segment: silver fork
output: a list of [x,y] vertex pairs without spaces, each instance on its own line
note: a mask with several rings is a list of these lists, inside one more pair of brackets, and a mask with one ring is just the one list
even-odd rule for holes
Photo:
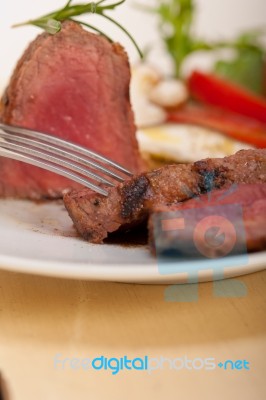
[[[128,177],[132,176],[131,172],[120,165],[107,158],[76,144],[58,138],[54,136],[31,130],[19,127],[12,126],[0,123],[0,156],[9,158],[31,164],[56,173],[79,183],[97,192],[106,196],[108,195],[108,191],[98,184],[109,186],[115,186],[115,182],[123,182]],[[98,183],[90,182],[94,181]]]

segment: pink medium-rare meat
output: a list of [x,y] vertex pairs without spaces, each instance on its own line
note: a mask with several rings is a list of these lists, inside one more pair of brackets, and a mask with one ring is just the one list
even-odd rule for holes
[[108,197],[96,194],[86,189],[69,193],[64,196],[64,203],[78,231],[86,240],[96,243],[101,243],[109,234],[121,228],[126,228],[139,223],[146,219],[156,206],[173,204],[187,200],[192,197],[216,189],[229,187],[233,184],[250,183],[258,184],[266,183],[266,149],[262,150],[243,150],[232,156],[219,159],[208,159],[185,165],[171,165],[149,172],[138,175],[114,188],[109,189]]
[[[198,253],[198,248],[204,249],[214,256],[218,256],[220,251],[222,251],[223,245],[219,246],[219,241],[217,247],[206,244],[206,236],[200,234],[194,235],[199,231],[195,228],[201,224],[201,230],[206,234],[217,216],[222,216],[225,223],[223,226],[221,234],[225,234],[224,239],[237,245],[239,250],[258,251],[266,248],[266,183],[263,184],[241,184],[231,188],[233,190],[214,190],[210,193],[204,194],[197,197],[175,205],[168,206],[164,205],[156,207],[150,216],[148,225],[149,229],[149,242],[153,253],[164,254],[175,253],[184,254],[188,251],[190,256]],[[182,217],[183,223],[182,230],[179,226]],[[214,232],[214,241],[215,239],[215,229]],[[197,242],[197,248],[194,242]],[[219,231],[217,236],[219,239]]]
[[[41,34],[30,45],[18,63],[2,101],[0,109],[0,119],[8,124],[39,130],[77,143],[100,153],[123,165],[133,172],[140,172],[142,164],[135,135],[134,119],[129,99],[130,70],[127,56],[120,44],[111,44],[106,38],[86,31],[77,23],[67,21],[62,24],[62,30],[55,35]],[[64,178],[43,170],[15,161],[2,158],[0,162],[0,196],[7,196],[38,199],[61,197],[63,192],[70,188],[78,188],[78,185]]]

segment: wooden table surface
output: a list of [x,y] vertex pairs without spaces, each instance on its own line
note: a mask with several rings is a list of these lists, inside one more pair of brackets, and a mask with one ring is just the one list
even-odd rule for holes
[[[247,295],[241,298],[221,298],[213,296],[213,285],[209,283],[199,284],[199,300],[194,302],[170,302],[165,300],[166,285],[146,285],[77,281],[33,276],[0,271],[0,370],[4,375],[12,400],[88,400],[182,399],[216,400],[225,399],[264,400],[266,396],[265,370],[266,354],[266,271],[252,274],[241,278],[248,291]],[[249,362],[250,370],[224,369],[218,367],[212,370],[168,369],[166,360],[163,368],[152,371],[121,371],[114,376],[110,370],[72,369],[67,363],[64,368],[57,365],[55,359],[91,358],[100,356],[120,358],[126,355],[130,358],[148,356],[152,358],[213,358],[217,361],[245,359]]]

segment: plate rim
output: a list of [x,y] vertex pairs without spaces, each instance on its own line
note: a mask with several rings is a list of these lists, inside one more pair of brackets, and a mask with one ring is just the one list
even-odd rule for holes
[[[86,261],[77,259],[71,259],[71,261],[63,259],[39,257],[38,252],[35,255],[28,253],[21,255],[18,253],[6,252],[3,247],[2,254],[0,248],[0,270],[50,277],[112,282],[165,284],[170,283],[187,283],[188,272],[181,267],[183,272],[175,272],[172,274],[163,275],[159,270],[156,257],[152,257],[149,252],[147,245],[138,247],[129,247],[125,249],[129,256],[128,261],[124,263],[122,259],[115,257],[108,262],[99,259]],[[254,253],[249,253],[247,262],[243,264],[239,263],[239,259],[240,255],[231,256],[229,262],[229,266],[224,268],[224,276],[220,279],[231,278],[259,271],[266,269],[266,250]],[[198,274],[198,282],[212,281],[220,277],[212,276],[216,268],[210,269],[208,264],[205,269],[201,268]],[[20,213],[24,213],[30,203],[26,201],[11,199],[11,210],[13,210],[14,202]],[[45,207],[48,205],[49,216],[53,216],[55,206],[56,211],[56,219],[62,223],[57,207],[61,207],[62,203],[44,203]],[[7,203],[7,214],[3,213],[3,229],[9,226],[9,202],[6,198],[3,203]],[[105,246],[112,247],[111,251],[115,251],[122,248],[119,244],[106,244],[98,245],[87,243],[87,245],[92,246],[91,252],[94,246]],[[25,227],[22,224],[20,234],[29,230],[34,233],[34,229]],[[132,255],[134,251],[140,251],[136,260],[132,263]],[[59,235],[60,239],[68,240],[67,236]],[[13,220],[12,220],[11,230],[18,228],[13,226]],[[5,225],[5,218],[7,215],[7,225]],[[65,215],[63,215],[63,221],[65,221]],[[73,240],[74,238],[70,236],[69,239]]]
[[[40,261],[40,260],[6,256],[0,255],[0,270],[41,276],[83,280],[129,283],[145,283],[164,284],[168,283],[185,284],[187,273],[180,273],[165,275],[159,274],[156,264],[156,258],[152,264],[145,265],[143,268],[136,268],[140,264],[127,264],[124,268],[125,273],[122,275],[123,268],[121,263],[117,269],[117,263],[109,264],[81,263],[77,266],[72,263],[56,261]],[[225,268],[225,279],[246,275],[252,273],[261,271],[266,269],[266,251],[262,251],[249,254],[248,271],[247,266],[229,267]],[[211,270],[206,269],[202,275],[199,275],[199,282],[206,282],[213,281]],[[240,256],[234,256],[233,259]]]

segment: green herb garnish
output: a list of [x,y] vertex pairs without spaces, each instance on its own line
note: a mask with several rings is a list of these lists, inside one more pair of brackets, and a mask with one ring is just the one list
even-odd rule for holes
[[165,45],[167,51],[173,60],[175,76],[179,78],[182,76],[182,67],[185,60],[190,54],[199,51],[211,51],[224,48],[234,49],[235,55],[232,61],[219,61],[215,66],[215,72],[224,77],[237,83],[241,84],[258,93],[262,92],[263,69],[266,57],[266,50],[260,40],[263,34],[262,30],[253,31],[242,34],[235,40],[228,42],[211,42],[197,38],[194,31],[194,22],[196,14],[195,0],[157,0],[158,5],[154,7],[147,7],[138,3],[138,8],[150,12],[155,13],[158,17],[159,22],[158,26],[161,37]]
[[[232,60],[228,61],[218,61],[215,65],[214,70],[218,75],[241,85],[258,94],[263,94],[263,86],[266,52],[261,43],[262,36],[264,34],[262,30],[258,30],[242,34],[231,44],[231,48],[235,50],[235,54]],[[230,42],[224,45],[230,48]]]
[[36,19],[13,25],[13,27],[16,27],[28,25],[33,25],[39,27],[43,29],[50,34],[55,34],[61,30],[61,22],[67,20],[71,20],[79,23],[101,34],[106,37],[111,41],[112,41],[106,34],[96,27],[88,23],[83,21],[76,20],[73,18],[86,14],[96,14],[101,16],[115,24],[118,27],[126,34],[134,45],[140,56],[142,59],[142,53],[139,47],[136,42],[132,36],[122,25],[105,13],[107,11],[114,10],[118,6],[124,3],[126,0],[121,0],[115,3],[104,5],[102,4],[107,2],[103,0],[96,2],[91,2],[83,4],[71,4],[73,0],[69,0],[63,8],[50,13]]
[[197,40],[193,31],[193,26],[195,10],[195,4],[194,0],[164,0],[166,1],[157,0],[159,6],[155,7],[147,7],[138,3],[138,8],[145,11],[157,14],[159,18],[159,29],[160,35],[164,42],[166,48],[173,60],[175,69],[175,76],[180,77],[183,63],[187,56],[196,51],[201,50],[210,50],[210,45],[206,42]]

